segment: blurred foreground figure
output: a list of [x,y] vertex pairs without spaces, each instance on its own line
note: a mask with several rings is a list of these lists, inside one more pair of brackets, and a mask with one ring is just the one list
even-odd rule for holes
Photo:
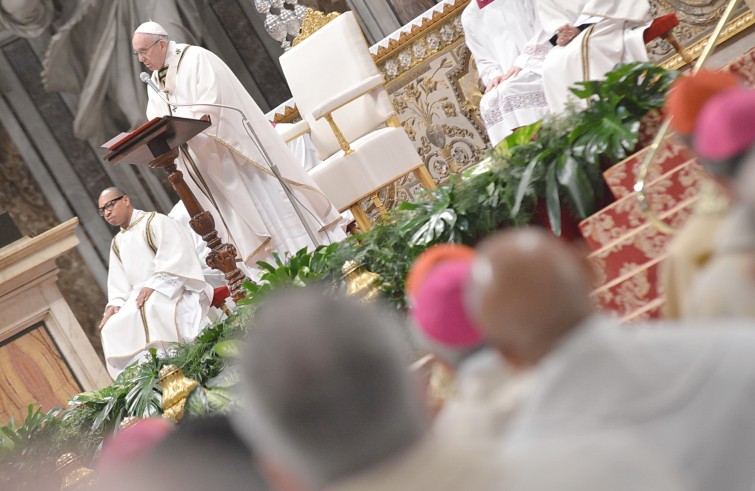
[[[755,331],[751,322],[721,324],[718,330],[687,324],[685,329],[623,329],[616,320],[593,314],[588,269],[567,245],[544,231],[521,229],[498,234],[481,245],[473,268],[470,295],[473,317],[493,343],[512,364],[533,368],[532,388],[510,425],[505,447],[513,451],[557,439],[573,440],[585,435],[600,435],[607,442],[620,433],[633,435],[650,464],[667,466],[685,480],[687,489],[751,489],[755,481],[755,416],[749,409],[755,396]],[[659,483],[635,489],[663,489]],[[609,482],[604,489],[613,489]]]
[[276,489],[287,491],[429,491],[540,491],[544,490],[575,491],[606,489],[625,491],[641,489],[676,490],[653,465],[645,465],[646,455],[625,452],[625,440],[614,439],[609,442],[582,435],[571,440],[557,439],[511,452],[504,460],[487,446],[474,447],[428,434],[428,418],[418,386],[409,371],[406,344],[399,331],[402,326],[389,311],[338,296],[328,296],[313,288],[271,296],[258,308],[242,361],[242,398],[246,408],[238,411],[233,420],[243,437],[259,452],[262,467]]
[[[155,444],[131,443],[144,447],[137,459],[129,458],[120,463],[113,462],[107,467],[115,467],[119,472],[106,471],[95,489],[105,491],[164,491],[168,490],[197,491],[219,490],[226,491],[267,491],[271,489],[262,478],[253,460],[253,453],[238,437],[225,416],[212,416],[203,418],[184,421]],[[129,432],[129,428],[121,433]]]
[[[464,293],[475,252],[469,247],[455,244],[430,247],[418,257],[407,276],[407,285],[414,285],[409,298],[411,307],[410,312],[420,344],[454,371],[456,392],[445,400],[443,406],[434,421],[434,430],[438,435],[452,437],[472,442],[500,442],[509,420],[516,409],[526,387],[526,377],[505,365],[500,354],[486,342],[481,333],[468,317],[464,304]],[[425,271],[424,263],[438,255],[442,250],[448,250],[445,257],[436,261]]]
[[755,91],[748,89],[734,89],[722,93],[711,100],[702,111],[695,132],[695,149],[707,171],[719,177],[730,197],[731,206],[715,235],[711,258],[692,283],[684,312],[686,317],[701,317],[738,316],[755,317]]
[[[700,195],[692,215],[668,245],[666,257],[660,264],[659,275],[660,287],[665,299],[664,316],[677,319],[685,309],[684,304],[692,281],[698,272],[711,257],[716,233],[726,214],[728,199],[724,188],[728,180],[725,175],[712,175],[716,182],[708,181],[702,183],[698,191]],[[726,72],[702,70],[693,75],[680,77],[674,83],[666,100],[665,111],[671,119],[671,127],[677,136],[691,149],[694,129],[701,111],[709,100],[723,91],[737,87],[739,83],[735,76]]]
[[325,295],[316,289],[302,289],[288,294],[272,296],[257,310],[244,357],[241,386],[245,409],[237,414],[235,420],[244,437],[258,450],[277,487],[281,478],[298,483],[299,489],[376,490],[495,490],[503,482],[504,466],[485,453],[465,450],[430,437],[426,412],[417,384],[408,371],[409,359],[406,341],[400,333],[401,323],[387,311],[358,303],[352,299]]

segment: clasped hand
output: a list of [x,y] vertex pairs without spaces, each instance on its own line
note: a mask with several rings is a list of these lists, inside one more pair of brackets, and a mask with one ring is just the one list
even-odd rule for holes
[[570,43],[573,39],[577,37],[581,31],[579,28],[566,24],[556,30],[557,39],[556,40],[556,44],[559,46],[564,46]]
[[516,66],[512,66],[502,75],[494,78],[490,82],[486,88],[485,93],[490,91],[501,83],[515,76],[521,72],[522,68]]

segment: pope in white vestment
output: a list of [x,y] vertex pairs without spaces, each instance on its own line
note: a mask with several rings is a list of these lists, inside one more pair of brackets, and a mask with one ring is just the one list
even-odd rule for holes
[[486,91],[480,102],[481,117],[486,126],[492,147],[496,145],[517,128],[531,124],[543,118],[549,111],[542,85],[542,64],[551,46],[543,32],[535,11],[535,0],[471,1],[462,14],[461,19],[464,30],[466,43],[473,55],[481,79]]
[[[164,29],[152,21],[141,25],[134,35],[133,46],[141,61],[153,71],[152,80],[162,90],[160,95],[149,89],[148,118],[170,115],[197,119],[209,114],[213,125],[188,142],[188,149],[183,149],[177,163],[186,181],[204,208],[211,212],[221,239],[234,243],[243,263],[252,268],[258,260],[267,260],[274,250],[281,255],[314,246],[282,187],[273,174],[265,154],[277,165],[285,181],[301,206],[303,216],[321,245],[344,239],[344,233],[336,226],[341,216],[310,178],[231,70],[220,58],[203,48],[169,41]],[[213,107],[212,103],[229,106],[242,112],[246,118],[233,109]],[[165,98],[177,106],[168,105],[160,96]]]
[[[206,317],[212,295],[212,287],[206,282],[191,238],[180,224],[165,215],[133,209],[125,195],[106,190],[100,199],[107,203],[100,209],[108,223],[122,227],[111,243],[108,279],[108,302],[105,316],[100,326],[103,349],[109,374],[114,378],[129,365],[139,359],[150,348],[155,348],[164,353],[172,343],[190,341],[200,332]],[[124,216],[120,224],[115,217]]]
[[554,47],[546,56],[543,69],[544,88],[549,107],[554,112],[562,112],[570,100],[577,101],[576,97],[569,90],[576,82],[600,79],[618,63],[648,60],[643,37],[644,30],[652,21],[649,2],[644,0],[537,0],[537,9],[544,31],[553,39]]

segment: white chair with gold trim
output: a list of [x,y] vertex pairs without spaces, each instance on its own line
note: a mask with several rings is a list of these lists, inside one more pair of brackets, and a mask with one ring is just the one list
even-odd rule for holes
[[370,197],[380,211],[385,211],[378,197],[379,190],[412,171],[425,189],[433,189],[435,184],[406,133],[401,126],[384,87],[384,79],[374,62],[360,28],[352,12],[346,12],[325,25],[282,55],[280,60],[283,71],[302,119],[280,133],[288,141],[308,131],[323,163],[310,171],[310,175],[325,194],[341,212],[350,209],[363,232],[371,227],[369,219],[359,204],[362,199]]

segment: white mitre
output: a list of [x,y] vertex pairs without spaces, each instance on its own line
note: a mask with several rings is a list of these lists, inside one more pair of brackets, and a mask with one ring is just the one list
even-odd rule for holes
[[159,24],[155,22],[150,20],[150,21],[142,23],[135,31],[134,33],[141,33],[155,35],[168,36],[167,31]]

